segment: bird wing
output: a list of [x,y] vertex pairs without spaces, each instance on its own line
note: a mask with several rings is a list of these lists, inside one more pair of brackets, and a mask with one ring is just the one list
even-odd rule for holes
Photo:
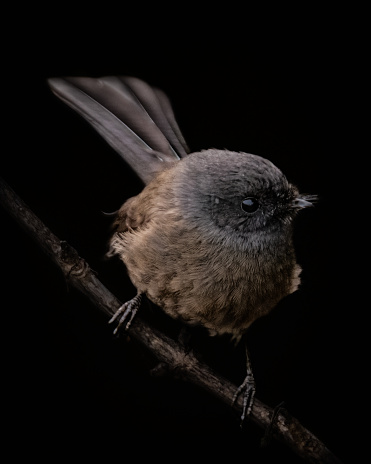
[[49,78],[48,83],[54,94],[71,107],[92,125],[97,131],[133,169],[145,184],[149,183],[156,173],[164,169],[168,163],[178,160],[188,154],[189,150],[177,123],[168,97],[160,90],[149,85],[138,78],[123,76],[107,76],[102,78],[77,77]]

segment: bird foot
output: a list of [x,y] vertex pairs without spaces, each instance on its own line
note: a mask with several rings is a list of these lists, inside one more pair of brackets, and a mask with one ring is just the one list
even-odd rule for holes
[[111,323],[118,319],[118,324],[113,333],[116,334],[126,321],[125,330],[128,330],[140,306],[143,294],[139,292],[135,297],[125,303],[120,307],[109,321]]
[[233,405],[241,394],[243,394],[243,404],[241,418],[240,426],[242,427],[245,419],[250,415],[252,408],[256,391],[254,378],[251,371],[248,371],[246,376],[243,382],[237,389],[235,393],[233,398],[232,405]]

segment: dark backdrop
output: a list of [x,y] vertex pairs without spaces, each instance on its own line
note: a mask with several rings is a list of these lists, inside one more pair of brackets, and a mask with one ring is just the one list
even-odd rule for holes
[[[302,212],[297,219],[295,237],[298,259],[303,268],[301,290],[281,302],[273,313],[250,328],[249,345],[257,387],[257,397],[273,407],[284,400],[288,410],[345,462],[351,461],[361,442],[356,429],[355,411],[361,407],[360,389],[363,373],[355,368],[360,325],[354,285],[355,266],[349,267],[345,258],[352,252],[356,200],[352,193],[356,181],[350,170],[357,155],[344,148],[352,117],[347,108],[353,89],[344,72],[354,61],[345,51],[341,36],[315,42],[310,35],[299,43],[293,38],[279,45],[274,38],[264,47],[243,35],[222,40],[194,37],[175,46],[171,36],[159,39],[153,32],[140,44],[122,32],[102,43],[99,33],[68,40],[68,23],[63,31],[53,33],[53,25],[40,38],[24,37],[20,48],[13,52],[2,78],[6,104],[1,161],[1,175],[49,228],[60,238],[68,241],[89,263],[103,283],[123,301],[136,294],[119,262],[103,260],[111,221],[101,211],[115,211],[127,198],[139,192],[142,185],[108,145],[83,120],[52,95],[45,81],[50,76],[123,74],[137,76],[164,90],[172,101],[177,120],[192,151],[213,147],[251,152],[271,159],[302,192],[320,195],[317,207]],[[224,405],[197,388],[173,378],[152,378],[148,372],[157,363],[144,348],[125,337],[115,338],[105,316],[72,289],[38,247],[1,208],[2,305],[4,341],[3,360],[4,408],[11,412],[3,417],[13,451],[52,459],[55,454],[91,456],[103,450],[124,459],[132,448],[139,458],[173,460],[182,457],[212,459],[225,455],[248,462],[301,462],[288,450],[275,442],[265,451],[258,446],[263,431],[246,423],[247,435],[241,432],[235,415]],[[223,339],[201,339],[197,341],[204,357],[220,372],[238,384],[244,378],[244,350],[232,347]],[[171,326],[154,308],[143,307],[142,316]]]

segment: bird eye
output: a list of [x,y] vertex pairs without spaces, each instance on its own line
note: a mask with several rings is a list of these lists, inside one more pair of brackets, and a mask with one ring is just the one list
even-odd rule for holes
[[242,210],[248,213],[253,213],[259,208],[259,204],[255,197],[248,197],[243,200],[242,199],[241,206]]

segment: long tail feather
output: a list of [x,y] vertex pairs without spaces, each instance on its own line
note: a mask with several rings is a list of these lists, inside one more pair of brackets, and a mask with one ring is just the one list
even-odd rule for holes
[[168,98],[163,92],[150,86],[137,78],[109,76],[101,78],[78,77],[50,78],[48,82],[53,92],[63,101],[86,119],[135,171],[146,185],[157,172],[165,168],[166,164],[186,156],[189,150],[178,126]]

